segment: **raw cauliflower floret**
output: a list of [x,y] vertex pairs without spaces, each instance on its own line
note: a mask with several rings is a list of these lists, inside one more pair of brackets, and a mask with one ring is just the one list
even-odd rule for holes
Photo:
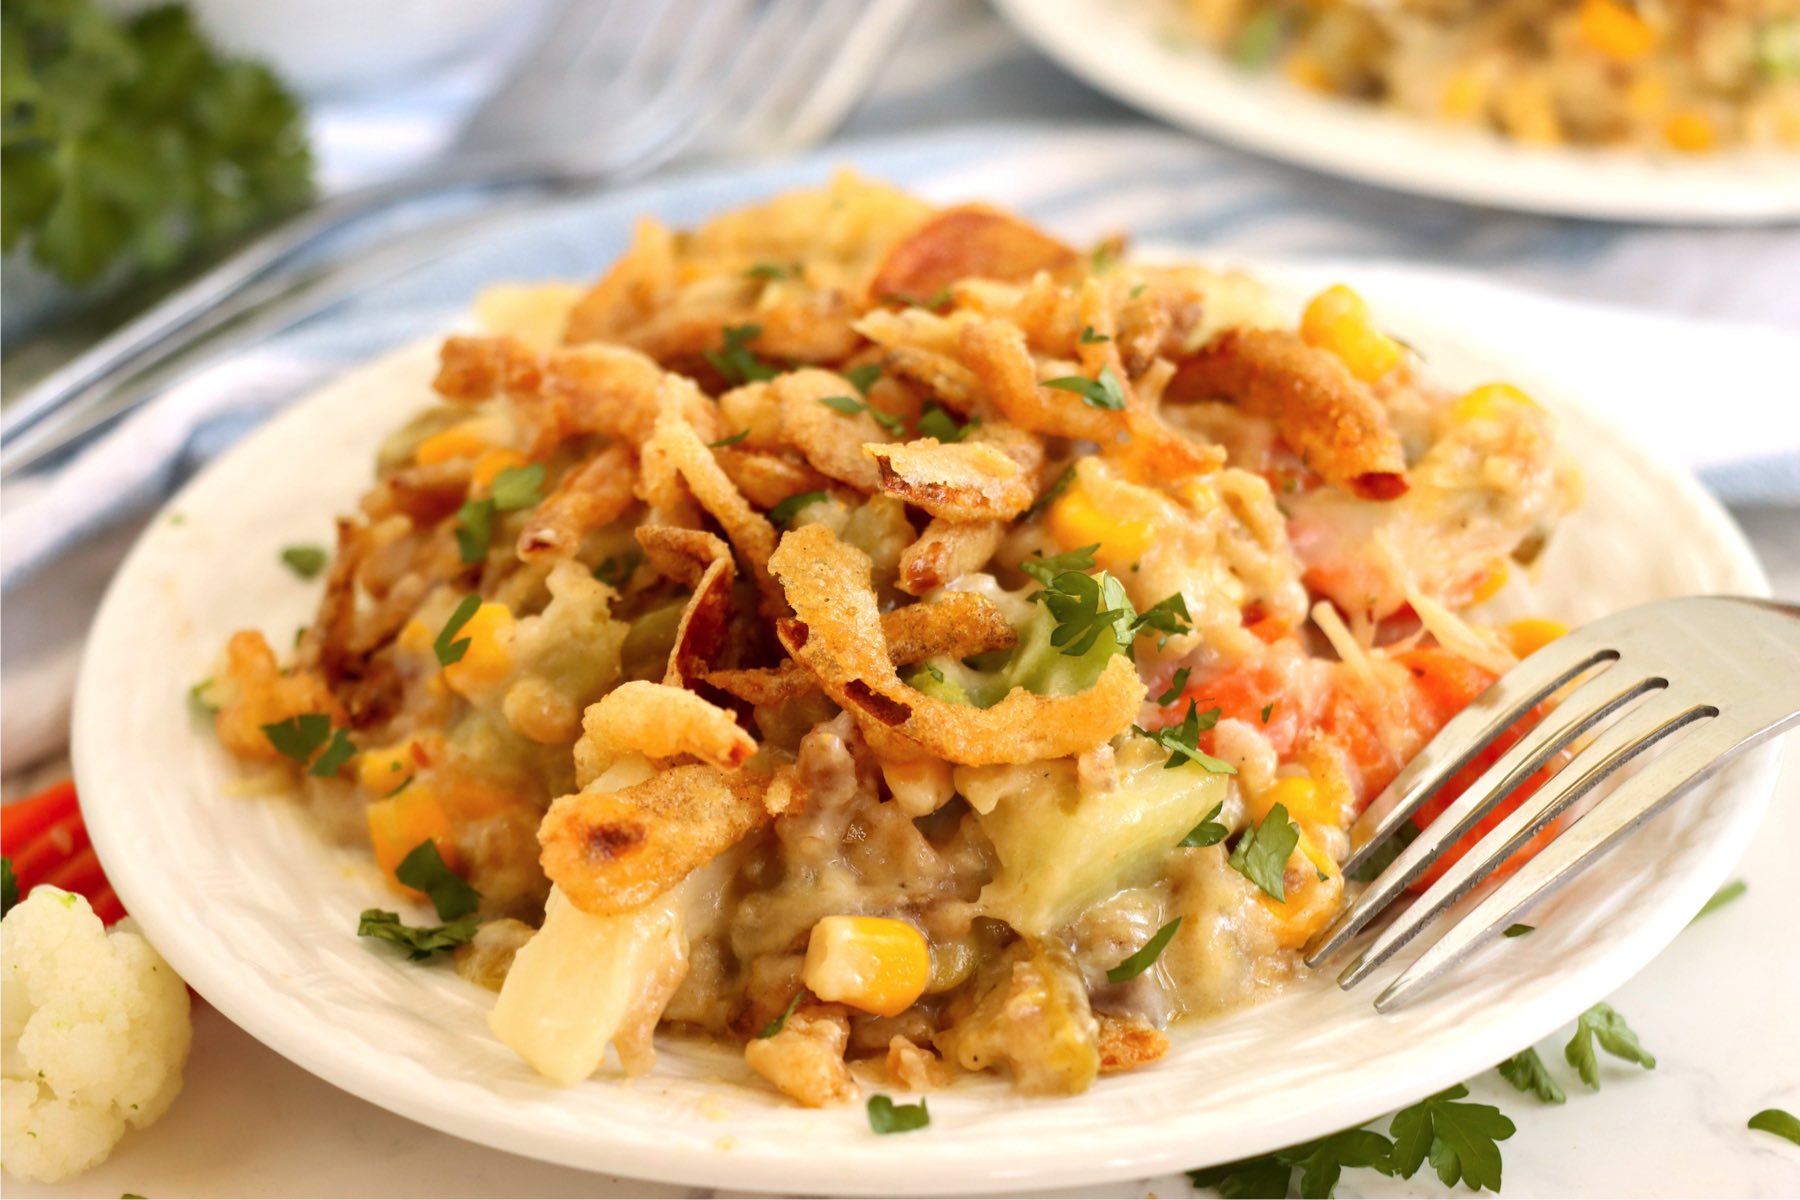
[[0,933],[0,1160],[9,1174],[42,1182],[55,1182],[95,1166],[108,1155],[129,1124],[141,1128],[161,1117],[178,1093],[192,1035],[186,986],[141,935],[124,927],[108,932],[83,897],[42,885],[4,916]]

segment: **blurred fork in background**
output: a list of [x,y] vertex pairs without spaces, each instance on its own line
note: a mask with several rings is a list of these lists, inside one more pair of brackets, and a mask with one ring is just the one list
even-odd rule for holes
[[[446,155],[400,178],[336,195],[267,232],[46,377],[0,414],[0,476],[12,476],[43,462],[154,393],[147,378],[201,347],[211,357],[304,318],[371,285],[448,253],[495,215],[545,198],[637,177],[682,156],[758,157],[794,151],[823,137],[842,120],[867,88],[915,5],[907,0],[570,0],[520,67],[470,118]],[[379,228],[380,247],[368,253],[368,227],[398,208],[460,198],[488,206],[455,222],[444,219],[397,245]],[[308,287],[294,288],[303,263]]]

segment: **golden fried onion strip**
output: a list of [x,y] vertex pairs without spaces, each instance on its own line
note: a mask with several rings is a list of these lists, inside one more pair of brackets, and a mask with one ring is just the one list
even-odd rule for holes
[[1121,655],[1110,661],[1093,687],[1074,696],[1043,697],[1017,687],[992,708],[980,709],[928,697],[901,682],[891,661],[870,580],[870,560],[820,524],[788,532],[770,561],[797,619],[778,622],[778,634],[791,655],[815,676],[826,693],[894,753],[906,751],[967,765],[1031,762],[1080,754],[1109,740],[1132,723],[1146,692],[1130,662]]
[[621,518],[634,502],[635,461],[629,448],[621,443],[607,447],[588,462],[566,472],[550,495],[532,509],[515,545],[518,556],[527,562],[565,559],[578,552],[584,534]]
[[636,680],[622,683],[587,708],[583,721],[583,735],[611,754],[636,752],[657,760],[688,754],[718,768],[736,770],[756,752],[756,742],[737,722],[732,713],[679,686]]
[[802,452],[808,463],[822,474],[868,493],[877,490],[879,480],[875,466],[864,454],[865,443],[887,441],[887,434],[876,420],[864,411],[843,412],[825,402],[831,400],[847,402],[846,407],[859,403],[854,386],[834,373],[819,369],[806,369],[782,375],[770,384],[780,403],[781,430],[785,438]]
[[1035,497],[1035,480],[1015,460],[994,446],[977,442],[942,443],[931,437],[908,442],[864,445],[861,450],[878,467],[880,490],[944,520],[971,522],[1012,519],[1030,506]]
[[690,687],[706,673],[724,651],[731,611],[731,586],[736,570],[727,545],[709,532],[657,526],[639,526],[635,537],[660,573],[694,589],[679,621],[663,682],[674,687]]
[[1007,525],[999,520],[970,523],[955,522],[934,518],[919,537],[901,553],[896,584],[900,590],[914,596],[922,595],[967,573],[981,569],[998,550]]

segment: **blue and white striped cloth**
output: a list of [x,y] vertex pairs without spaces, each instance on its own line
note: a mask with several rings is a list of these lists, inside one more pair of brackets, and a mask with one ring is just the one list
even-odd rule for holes
[[[9,486],[0,502],[0,552],[5,590],[4,667],[9,702],[0,718],[0,753],[9,771],[61,746],[80,633],[131,530],[182,481],[274,410],[353,363],[447,323],[481,284],[509,279],[592,277],[627,244],[632,218],[646,210],[679,225],[849,165],[940,199],[981,198],[1017,207],[1066,236],[1084,240],[1127,229],[1142,241],[1201,245],[1223,257],[1328,257],[1461,271],[1449,281],[1493,320],[1542,322],[1552,337],[1564,312],[1594,334],[1591,360],[1571,384],[1688,463],[1728,502],[1800,505],[1800,231],[1645,228],[1507,214],[1385,192],[1316,175],[1152,126],[1041,60],[977,0],[923,0],[918,19],[886,65],[876,89],[832,144],[802,161],[693,172],[572,203],[496,230],[494,236],[186,380],[54,472]],[[378,172],[352,115],[330,111],[323,145],[346,150],[327,176],[346,181]],[[415,153],[454,123],[455,111],[439,109],[371,114]],[[1488,283],[1637,308],[1631,312],[1535,306]]]

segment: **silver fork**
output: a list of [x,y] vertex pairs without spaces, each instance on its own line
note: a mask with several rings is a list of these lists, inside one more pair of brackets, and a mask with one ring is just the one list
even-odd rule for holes
[[334,197],[260,237],[48,376],[8,408],[0,422],[0,476],[24,471],[139,401],[121,386],[157,371],[252,311],[258,319],[225,337],[233,345],[289,324],[401,270],[450,252],[446,231],[467,234],[481,219],[436,229],[436,242],[410,238],[411,248],[386,247],[371,255],[345,255],[349,268],[313,276],[308,294],[292,296],[280,268],[366,219],[402,203],[450,193],[542,198],[635,177],[703,144],[726,147],[735,157],[780,152],[814,141],[836,124],[860,96],[915,4],[910,0],[576,0],[516,74],[473,116],[446,157],[419,172]]
[[1467,911],[1374,1000],[1376,1009],[1387,1012],[1411,999],[1527,908],[1579,873],[1626,834],[1743,751],[1800,723],[1800,606],[1747,598],[1691,597],[1650,602],[1580,627],[1526,658],[1451,720],[1359,818],[1351,831],[1353,851],[1343,868],[1350,873],[1401,826],[1435,790],[1538,704],[1577,679],[1582,680],[1393,860],[1372,884],[1307,946],[1306,963],[1315,967],[1341,950],[1487,813],[1573,741],[1593,735],[1550,780],[1489,832],[1363,950],[1338,978],[1347,989],[1367,978],[1508,858],[1615,772],[1655,745],[1669,742],[1660,754],[1560,830],[1544,848]]

